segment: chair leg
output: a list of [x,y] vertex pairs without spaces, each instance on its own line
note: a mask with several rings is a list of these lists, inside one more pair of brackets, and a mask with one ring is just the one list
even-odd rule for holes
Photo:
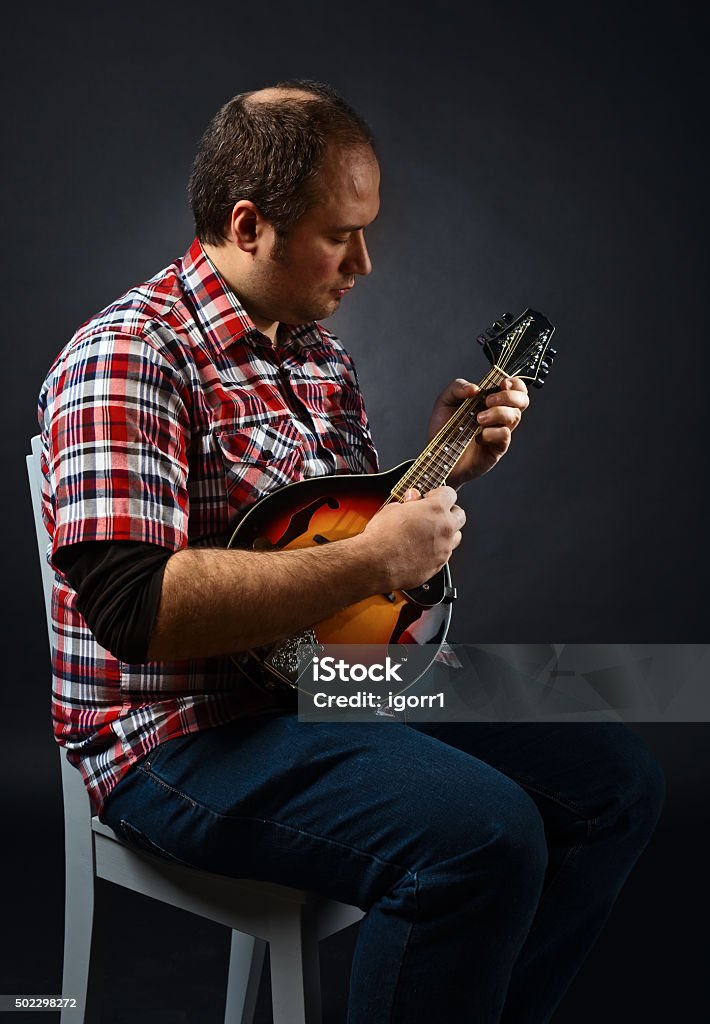
[[100,1001],[101,989],[100,964],[96,949],[92,950],[92,940],[94,913],[94,889],[91,871],[77,864],[67,863],[65,890],[65,921],[62,993],[63,997],[76,1000],[76,1007],[63,1007],[60,1016],[61,1024],[89,1024],[100,1019]]
[[321,1024],[322,1016],[318,940],[307,910],[299,908],[288,914],[273,932],[269,943],[273,1017],[273,1024]]
[[224,1024],[253,1024],[266,947],[266,942],[232,929]]

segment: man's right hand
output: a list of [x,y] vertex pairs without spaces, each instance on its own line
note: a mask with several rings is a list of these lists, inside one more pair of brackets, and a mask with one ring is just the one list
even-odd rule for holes
[[360,536],[361,543],[367,545],[374,564],[384,576],[387,590],[410,589],[420,585],[433,576],[448,562],[453,550],[461,543],[461,532],[466,520],[465,512],[456,503],[457,491],[449,486],[442,486],[429,491],[423,498],[415,488],[408,491],[403,502],[390,502],[374,516]]

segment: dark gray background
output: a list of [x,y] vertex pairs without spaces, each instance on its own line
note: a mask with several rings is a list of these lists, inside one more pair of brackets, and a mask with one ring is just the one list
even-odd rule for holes
[[[0,992],[59,993],[61,947],[62,852],[58,767],[50,730],[48,660],[23,456],[36,429],[35,398],[51,360],[79,323],[126,289],[181,255],[193,237],[184,188],[197,142],[210,116],[233,94],[294,75],[329,80],[369,119],[379,139],[383,179],[381,216],[369,233],[374,270],[332,321],[356,360],[384,468],[421,451],[430,403],[452,376],[481,379],[487,366],[474,337],[501,312],[540,308],[557,326],[558,359],[502,466],[463,494],[470,524],[452,565],[460,595],[452,635],[461,642],[701,642],[707,639],[705,351],[706,213],[704,22],[678,3],[631,9],[577,4],[326,4],[152,4],[23,6],[5,22],[4,299],[3,503],[5,700],[2,720],[5,913]],[[704,1019],[708,994],[702,945],[688,936],[709,913],[703,849],[707,841],[708,725],[637,726],[664,763],[669,784],[666,815],[599,942],[555,1022]],[[112,1005],[106,1021],[218,1021],[224,936],[213,927],[103,889],[101,939],[109,960],[106,985]],[[324,949],[330,1021],[341,1021],[350,936]]]

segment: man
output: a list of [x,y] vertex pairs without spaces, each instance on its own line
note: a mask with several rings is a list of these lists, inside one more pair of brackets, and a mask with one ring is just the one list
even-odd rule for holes
[[[245,551],[223,548],[233,517],[264,494],[294,480],[323,473],[374,471],[378,465],[351,357],[322,324],[371,266],[364,233],[378,213],[379,169],[369,128],[333,90],[317,83],[295,81],[236,97],[216,114],[202,141],[189,186],[197,236],[186,256],[88,321],[58,356],[39,398],[46,460],[45,508],[57,577],[55,607],[54,710],[57,737],[82,771],[96,812],[130,841],[209,870],[301,887],[364,908],[348,998],[350,1024],[547,1021],[588,951],[657,820],[664,786],[657,763],[625,727],[575,725],[299,723],[293,712],[250,682],[245,650],[291,635],[366,596],[421,584],[442,567],[460,542],[465,519],[454,488],[488,471],[505,452],[528,401],[523,381],[512,379],[486,401],[479,444],[470,444],[444,487],[383,508],[358,537],[299,551]],[[457,379],[438,398],[428,427],[431,437],[476,386]]]

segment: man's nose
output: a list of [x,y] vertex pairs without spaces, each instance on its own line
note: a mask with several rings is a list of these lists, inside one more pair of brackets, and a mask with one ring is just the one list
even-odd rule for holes
[[354,273],[360,275],[367,275],[372,271],[372,266],[364,236],[364,232],[361,230],[352,233],[344,267],[343,269],[350,273]]

